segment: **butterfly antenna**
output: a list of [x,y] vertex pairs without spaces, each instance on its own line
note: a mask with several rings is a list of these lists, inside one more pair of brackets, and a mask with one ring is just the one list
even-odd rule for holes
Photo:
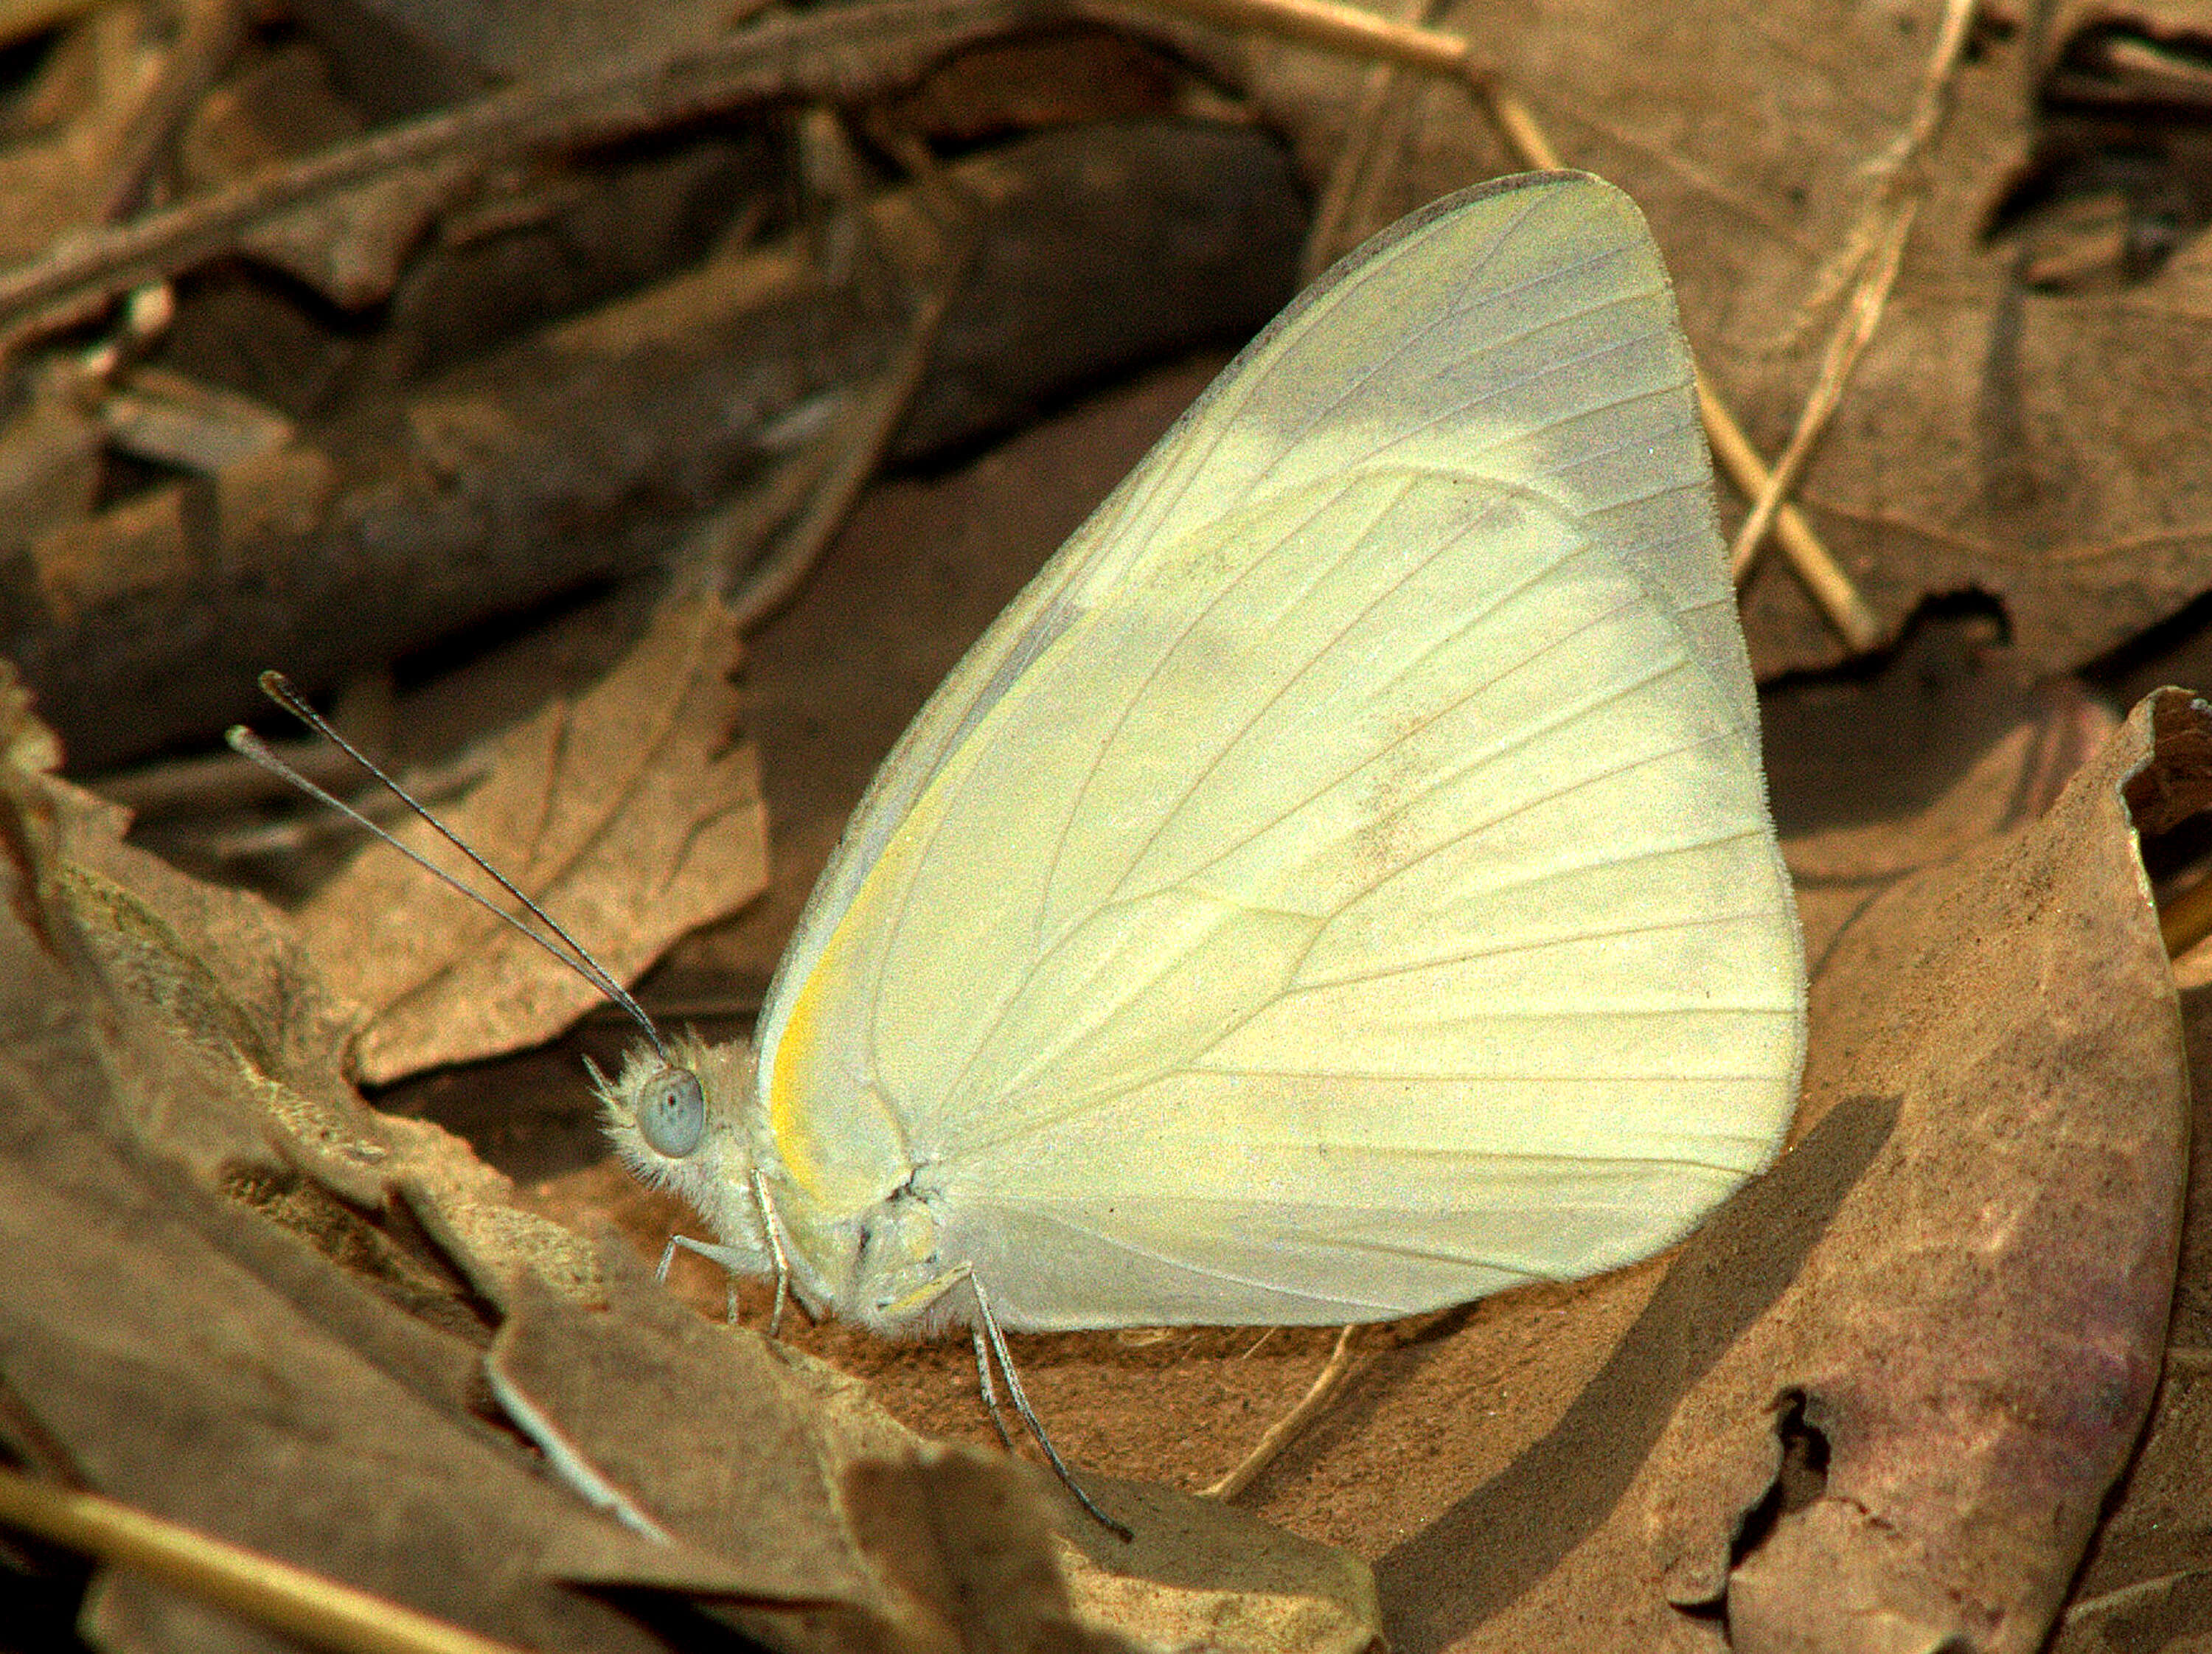
[[636,1022],[665,1066],[675,1067],[654,1024],[625,988],[574,936],[532,897],[447,826],[439,818],[325,721],[280,672],[267,671],[259,675],[258,684],[267,696],[338,748],[544,925],[558,944],[408,846],[352,806],[301,774],[244,726],[234,726],[225,733],[230,748],[326,806],[338,811],[445,885],[497,918],[586,979]]

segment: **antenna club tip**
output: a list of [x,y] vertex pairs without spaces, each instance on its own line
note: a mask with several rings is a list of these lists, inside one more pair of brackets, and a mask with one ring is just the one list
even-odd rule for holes
[[282,672],[273,669],[265,669],[258,675],[257,682],[263,692],[271,697],[279,699],[294,692],[290,681]]

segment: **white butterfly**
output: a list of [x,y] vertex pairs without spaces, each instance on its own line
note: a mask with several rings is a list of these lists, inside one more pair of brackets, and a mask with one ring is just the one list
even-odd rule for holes
[[1446,199],[1371,240],[1296,301],[1231,366],[969,653],[884,763],[815,891],[767,997],[757,1045],[637,1055],[605,1090],[614,1140],[630,1165],[696,1207],[719,1239],[696,1248],[741,1273],[777,1275],[810,1308],[892,1333],[969,1323],[985,1332],[1174,1323],[1332,1323],[1388,1318],[1624,1264],[1670,1243],[1774,1154],[1794,1104],[1803,1040],[1803,978],[1795,908],[1764,800],[1753,685],[1719,549],[1686,354],[1657,250],[1626,197],[1587,175],[1510,178]]
[[[963,660],[884,763],[817,886],[772,984],[752,1049],[664,1041],[621,986],[540,912],[584,972],[636,1017],[652,1042],[601,1088],[616,1147],[635,1171],[687,1198],[718,1238],[681,1243],[829,1313],[892,1334],[970,1324],[987,1400],[994,1357],[1048,1456],[1000,1332],[1174,1323],[1339,1323],[1394,1317],[1625,1264],[1671,1243],[1775,1153],[1794,1104],[1804,1041],[1803,971],[1794,903],[1764,800],[1753,688],[1720,551],[1686,351],[1658,252],[1626,197],[1585,174],[1504,179],[1443,200],[1377,236],[1298,298],[1226,371]],[[271,674],[270,692],[320,727],[312,710]]]

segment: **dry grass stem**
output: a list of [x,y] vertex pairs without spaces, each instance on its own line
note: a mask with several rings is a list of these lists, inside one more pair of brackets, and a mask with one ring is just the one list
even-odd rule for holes
[[1304,1426],[1334,1398],[1352,1368],[1352,1341],[1358,1326],[1344,1326],[1327,1362],[1304,1396],[1267,1431],[1245,1458],[1224,1476],[1201,1491],[1204,1496],[1225,1500],[1233,1499],[1250,1486]]
[[183,7],[177,37],[159,74],[144,90],[106,166],[107,178],[97,217],[105,223],[126,218],[141,206],[157,167],[187,118],[245,40],[246,20],[240,0],[191,0]]
[[0,1521],[112,1564],[135,1568],[193,1596],[311,1644],[350,1654],[514,1654],[512,1647],[368,1593],[111,1499],[52,1487],[0,1468]]
[[1885,235],[1861,271],[1860,279],[1825,353],[1814,386],[1803,404],[1790,441],[1757,496],[1729,551],[1730,575],[1739,586],[1747,579],[1784,499],[1796,484],[1840,401],[1859,359],[1875,331],[1893,289],[1917,210],[1917,203],[1903,202],[1887,224]]
[[1868,265],[1878,261],[1893,233],[1894,217],[1903,200],[1925,192],[1921,165],[1950,107],[1949,95],[1976,15],[1976,0],[1946,0],[1942,23],[1923,71],[1914,109],[1902,131],[1882,154],[1863,168],[1870,185],[1868,201],[1838,254],[1820,273],[1800,317],[1808,319],[1826,310]]
[[[808,483],[802,504],[732,595],[731,605],[739,632],[750,629],[780,610],[797,591],[836,536],[896,436],[923,381],[939,333],[969,263],[975,239],[970,234],[968,251],[948,259],[944,278],[921,299],[897,356],[791,467]],[[748,556],[763,526],[757,512],[746,506],[742,531],[731,513],[717,520],[700,539],[702,561],[714,566],[725,587],[739,556]]]
[[[1383,19],[1325,0],[1145,0],[1145,3],[1231,27],[1246,27],[1335,51],[1372,56],[1381,62],[1465,78],[1520,162],[1533,168],[1550,171],[1565,164],[1528,106],[1504,84],[1491,64],[1475,57],[1471,44],[1456,36]],[[1785,503],[1770,508],[1776,538],[1824,617],[1854,654],[1876,647],[1883,633],[1878,619],[1799,511]],[[1771,487],[1770,470],[1700,373],[1698,406],[1717,458],[1742,496],[1756,503]]]
[[[1343,143],[1320,192],[1300,265],[1301,283],[1310,283],[1381,225],[1381,196],[1392,174],[1392,165],[1407,137],[1413,106],[1408,70],[1385,61],[1369,66]],[[1401,15],[1393,21],[1425,27],[1437,9],[1431,0],[1394,0]]]
[[1142,0],[1143,5],[1231,28],[1245,28],[1327,50],[1450,76],[1487,71],[1473,58],[1473,47],[1459,36],[1380,17],[1358,8],[1322,0]]
[[[1883,634],[1880,621],[1818,537],[1809,521],[1794,504],[1784,502],[1774,513],[1772,532],[1796,573],[1830,625],[1854,653],[1866,653],[1878,645]],[[1700,370],[1697,380],[1699,411],[1717,460],[1744,497],[1756,502],[1766,490],[1768,473],[1766,464]]]
[[1536,170],[1558,170],[1566,166],[1529,108],[1497,75],[1471,68],[1467,78],[1509,148],[1523,164]]
[[1847,238],[1842,252],[1820,280],[1806,313],[1816,313],[1848,283],[1852,289],[1783,458],[1757,489],[1746,488],[1753,506],[1729,551],[1731,575],[1740,585],[1748,577],[1768,532],[1775,530],[1801,579],[1842,635],[1857,649],[1871,648],[1880,630],[1846,578],[1825,556],[1809,559],[1779,521],[1787,498],[1841,399],[1856,362],[1875,330],[1894,284],[1918,204],[1920,163],[1941,127],[1975,11],[1973,0],[1947,0],[1942,28],[1925,68],[1912,115],[1900,135],[1869,171],[1875,185],[1868,205]]

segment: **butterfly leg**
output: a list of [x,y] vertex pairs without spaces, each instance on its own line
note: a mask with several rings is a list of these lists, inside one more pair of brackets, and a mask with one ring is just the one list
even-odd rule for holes
[[1014,1442],[1003,1417],[991,1370],[989,1347],[979,1323],[971,1331],[981,1393],[989,1417],[1003,1444],[1010,1454],[1015,1451]]
[[726,1290],[726,1322],[734,1326],[738,1321],[738,1312],[735,1284],[738,1274],[732,1268],[724,1249],[678,1234],[672,1234],[656,1270],[656,1279],[665,1284],[676,1252],[680,1249],[690,1251],[720,1264],[724,1269]]
[[1029,1403],[981,1284],[971,1273],[969,1278],[978,1310],[974,1335],[984,1400],[1000,1435],[1011,1451],[1012,1444],[1000,1414],[989,1370],[990,1359],[994,1358],[1015,1410],[1044,1453],[1058,1478],[1088,1514],[1126,1543],[1134,1536],[1127,1527],[1106,1514],[1074,1479]]
[[775,1266],[775,1293],[768,1335],[772,1339],[777,1337],[789,1296],[790,1270],[772,1200],[760,1170],[756,1165],[750,1171],[750,1182],[762,1213],[763,1226]]

